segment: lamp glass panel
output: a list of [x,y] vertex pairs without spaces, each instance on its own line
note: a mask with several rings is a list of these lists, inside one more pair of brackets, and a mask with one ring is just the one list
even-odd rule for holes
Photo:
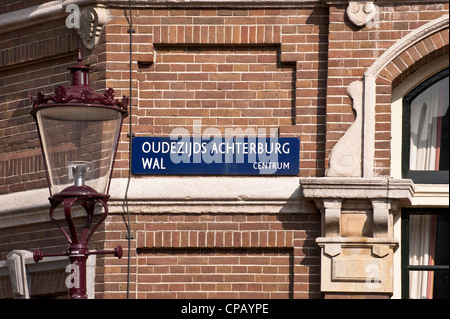
[[111,109],[99,107],[77,106],[64,105],[48,107],[38,111],[36,115],[44,151],[49,176],[51,193],[56,194],[73,185],[86,185],[91,187],[99,193],[105,194],[108,186],[121,123],[122,116],[120,112]]

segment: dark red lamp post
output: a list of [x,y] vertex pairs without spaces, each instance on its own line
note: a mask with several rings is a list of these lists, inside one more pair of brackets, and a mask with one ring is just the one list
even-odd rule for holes
[[[55,256],[68,255],[72,265],[77,265],[73,268],[78,270],[78,278],[70,288],[69,299],[86,299],[86,262],[89,254],[105,254],[112,253],[121,259],[123,249],[119,246],[112,251],[89,251],[88,242],[98,226],[106,219],[108,212],[107,202],[112,170],[123,120],[127,115],[128,98],[124,97],[120,100],[114,98],[114,90],[110,88],[102,95],[95,92],[89,85],[89,68],[82,65],[81,53],[78,49],[77,64],[69,68],[71,80],[69,89],[58,85],[53,96],[46,96],[43,92],[39,92],[36,99],[32,100],[31,114],[35,118],[47,171],[50,193],[50,218],[62,232],[69,244],[68,252],[63,254],[44,254],[37,249],[34,253],[35,263],[47,256]],[[86,221],[79,237],[72,215],[72,207],[75,203],[80,204],[86,212]],[[55,209],[62,203],[69,233],[59,223],[54,217]],[[103,212],[98,221],[94,222],[94,208],[98,202],[103,208]]]

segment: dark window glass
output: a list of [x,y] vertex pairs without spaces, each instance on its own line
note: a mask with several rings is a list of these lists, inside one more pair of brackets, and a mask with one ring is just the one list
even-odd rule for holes
[[449,178],[449,151],[448,147],[449,139],[449,69],[447,68],[424,81],[407,95],[403,98],[403,130],[402,173],[404,178],[411,178],[414,182],[419,183],[448,184]]

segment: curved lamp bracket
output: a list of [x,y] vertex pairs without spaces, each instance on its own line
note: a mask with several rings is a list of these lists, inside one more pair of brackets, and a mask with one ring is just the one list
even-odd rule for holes
[[[51,204],[50,213],[50,218],[62,232],[69,244],[68,252],[57,254],[44,254],[38,250],[34,251],[33,256],[34,261],[38,262],[45,257],[56,256],[68,256],[72,264],[76,265],[83,270],[79,272],[80,279],[78,281],[79,287],[71,287],[69,298],[74,299],[83,299],[87,298],[86,290],[86,262],[89,255],[94,254],[112,254],[120,259],[123,254],[123,250],[120,245],[110,251],[89,251],[88,247],[88,243],[93,234],[101,223],[107,218],[108,212],[107,202],[110,195],[95,194],[77,194],[72,193],[61,195],[61,193],[53,196],[49,199]],[[86,212],[86,221],[80,236],[78,236],[74,221],[72,215],[72,207],[74,203],[78,203],[83,207]],[[63,204],[65,217],[69,232],[57,221],[54,215],[56,207]],[[95,224],[93,223],[95,206],[98,201],[103,207],[103,214]]]

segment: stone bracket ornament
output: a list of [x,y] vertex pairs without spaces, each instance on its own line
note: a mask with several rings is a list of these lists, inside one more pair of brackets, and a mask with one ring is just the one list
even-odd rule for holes
[[94,8],[92,7],[88,7],[81,13],[80,18],[80,27],[77,31],[86,47],[90,49],[94,48],[98,43],[100,34],[104,25],[107,21],[107,16],[106,9],[101,7]]
[[66,26],[69,28],[74,28],[82,40],[84,45],[89,49],[93,49],[98,44],[100,35],[104,25],[108,22],[108,16],[106,8],[101,6],[81,8],[74,4],[69,4],[65,11],[69,13],[66,19]]
[[375,17],[377,13],[377,9],[376,5],[374,5],[372,1],[350,1],[346,11],[349,18],[352,23],[359,27],[363,27],[367,25]]
[[25,260],[27,258],[32,257],[32,253],[24,250],[16,250],[11,252],[7,256],[7,263],[9,270],[10,277],[14,298],[19,299],[24,299],[29,298],[30,283],[30,279],[26,269]]

